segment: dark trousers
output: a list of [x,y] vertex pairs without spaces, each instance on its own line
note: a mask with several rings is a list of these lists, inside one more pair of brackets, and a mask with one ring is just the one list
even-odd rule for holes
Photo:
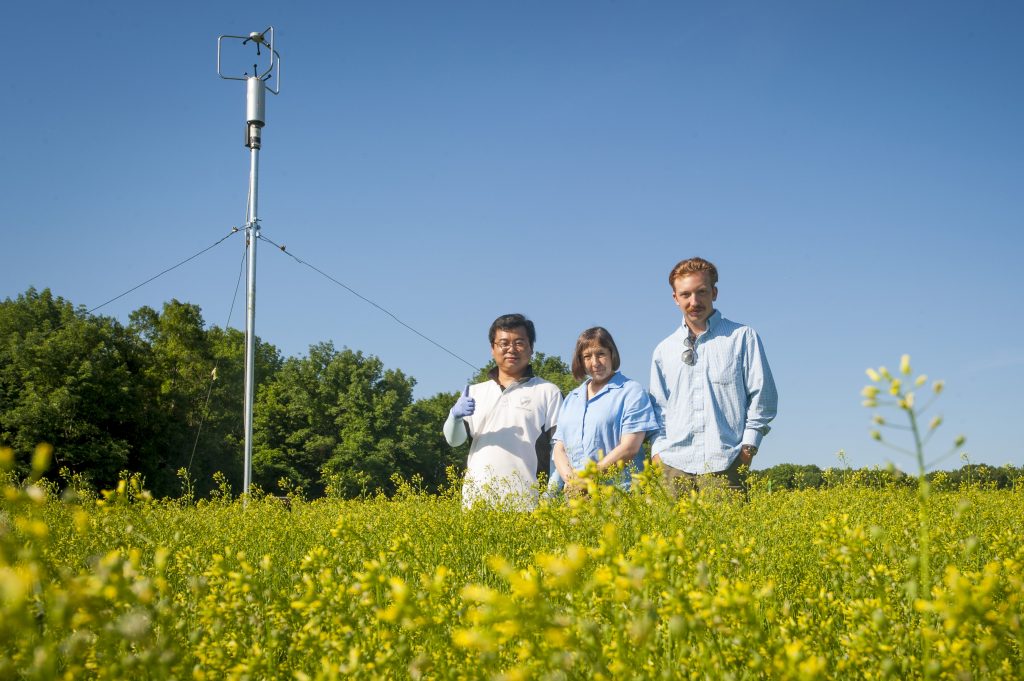
[[693,474],[671,467],[662,462],[663,475],[669,489],[674,494],[694,490],[717,489],[729,489],[746,494],[745,473],[740,472],[741,465],[740,458],[738,454],[730,466],[723,471],[703,474]]

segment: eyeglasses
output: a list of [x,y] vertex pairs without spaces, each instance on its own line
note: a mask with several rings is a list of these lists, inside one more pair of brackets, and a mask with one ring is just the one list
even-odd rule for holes
[[503,353],[513,348],[517,351],[523,351],[528,347],[528,343],[526,340],[518,339],[512,342],[503,339],[494,343],[493,345],[500,349]]
[[696,360],[695,345],[695,338],[688,336],[684,340],[684,344],[686,347],[682,354],[682,361],[689,366],[693,366]]

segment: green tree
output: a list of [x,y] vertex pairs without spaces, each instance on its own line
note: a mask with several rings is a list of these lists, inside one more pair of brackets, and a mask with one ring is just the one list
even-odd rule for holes
[[769,479],[774,490],[819,488],[824,484],[824,478],[821,469],[815,465],[802,465],[783,463],[755,473],[756,477]]
[[[176,472],[185,467],[197,484],[200,495],[213,488],[213,473],[220,472],[240,488],[242,481],[244,373],[244,334],[236,329],[206,328],[199,305],[172,300],[164,304],[160,313],[149,307],[138,308],[130,317],[130,328],[138,335],[147,352],[146,375],[150,398],[144,406],[146,420],[152,428],[145,445],[145,455],[137,469],[144,473],[152,490],[159,495],[173,494],[177,488]],[[280,352],[273,346],[256,339],[256,384],[270,380],[281,364]]]
[[421,468],[416,447],[420,440],[416,423],[411,417],[413,379],[396,370],[386,370],[378,358],[347,349],[338,352],[330,342],[312,345],[307,357],[287,359],[274,378],[259,392],[254,423],[254,475],[265,489],[273,489],[281,477],[315,495],[323,494],[329,480],[338,494],[354,497],[364,491],[391,490],[392,473],[403,474]]
[[91,479],[95,485],[108,486],[116,483],[118,472],[138,462],[138,443],[144,436],[139,410],[145,399],[145,389],[139,378],[145,360],[138,343],[122,325],[108,317],[92,316],[46,289],[41,292],[31,288],[14,300],[7,298],[0,305],[0,443],[18,451],[23,467],[36,444],[46,441],[54,446],[54,471],[64,466]]
[[465,472],[469,447],[468,441],[458,447],[451,447],[445,439],[442,430],[445,421],[452,406],[458,398],[459,392],[450,393],[438,393],[431,397],[418,400],[406,411],[404,420],[408,440],[408,449],[416,454],[407,471],[403,471],[404,476],[419,474],[428,490],[437,491],[447,482],[447,469],[452,468],[457,476]]

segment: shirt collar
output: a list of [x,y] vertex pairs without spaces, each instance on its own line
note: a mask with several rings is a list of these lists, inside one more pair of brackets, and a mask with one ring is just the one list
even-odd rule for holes
[[619,371],[616,371],[608,381],[593,398],[587,398],[587,392],[589,384],[592,379],[589,378],[581,384],[579,388],[580,394],[584,399],[594,399],[608,390],[615,389],[622,389],[626,380]]
[[[705,331],[698,336],[702,336],[711,332],[722,318],[722,315],[718,309],[714,309],[712,314],[707,319]],[[681,331],[688,336],[690,334],[690,330],[686,323],[685,318],[681,322]]]
[[[515,383],[512,384],[525,382],[536,376],[535,375],[532,368],[532,364],[528,364],[524,373],[520,379]],[[502,386],[498,380],[498,368],[494,366],[488,373],[489,378],[495,382],[503,390],[511,386]]]

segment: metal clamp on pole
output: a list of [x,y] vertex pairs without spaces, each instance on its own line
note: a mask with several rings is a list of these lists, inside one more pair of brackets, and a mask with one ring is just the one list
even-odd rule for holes
[[[253,412],[255,385],[255,316],[256,248],[259,235],[258,200],[258,165],[262,128],[266,125],[265,94],[267,90],[276,95],[280,93],[281,71],[281,57],[274,45],[274,28],[270,26],[262,32],[254,32],[246,36],[220,35],[217,42],[217,73],[222,79],[246,81],[246,111],[245,144],[250,150],[250,165],[249,188],[246,223],[247,243],[247,283],[244,418],[244,467],[243,494],[248,495],[251,483]],[[224,40],[240,40],[243,47],[251,43],[256,49],[256,61],[252,66],[252,74],[246,71],[241,75],[226,74],[222,68],[222,48]]]

